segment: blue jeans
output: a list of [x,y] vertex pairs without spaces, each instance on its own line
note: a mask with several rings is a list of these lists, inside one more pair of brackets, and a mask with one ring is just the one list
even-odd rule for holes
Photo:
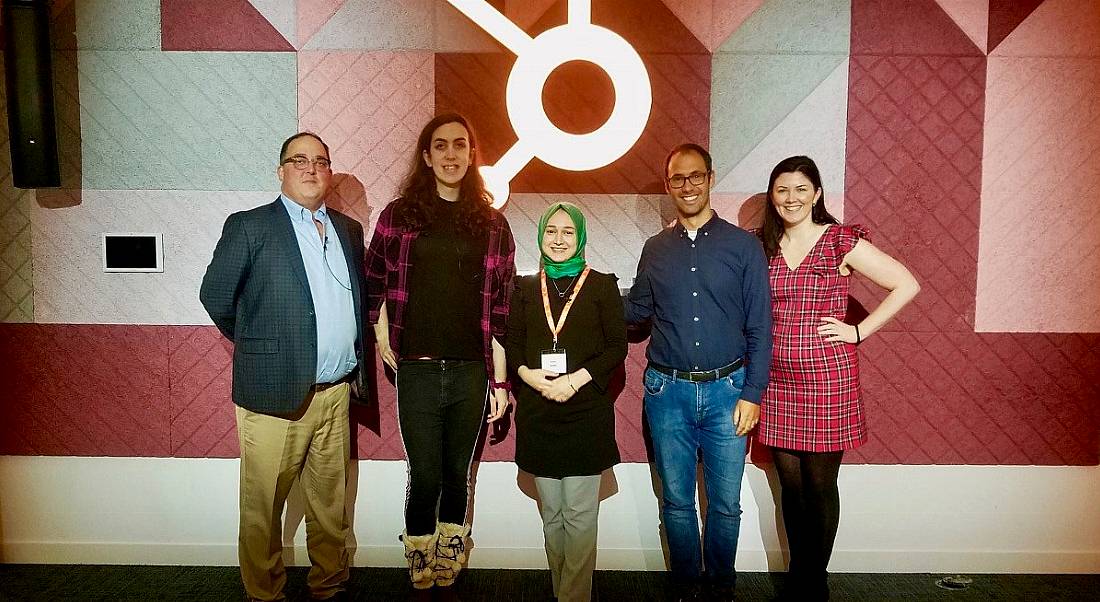
[[[656,465],[663,489],[662,519],[667,535],[672,576],[675,583],[686,584],[700,581],[701,576],[714,585],[732,587],[735,580],[734,564],[740,525],[740,492],[747,447],[746,436],[736,436],[732,415],[744,384],[744,367],[718,380],[698,383],[674,378],[647,367],[644,377],[644,406],[652,437]],[[697,510],[695,505],[697,461],[701,450],[707,504],[701,550]]]

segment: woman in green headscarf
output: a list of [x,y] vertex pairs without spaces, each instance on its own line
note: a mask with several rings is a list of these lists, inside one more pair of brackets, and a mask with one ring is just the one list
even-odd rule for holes
[[546,551],[555,595],[559,602],[590,601],[592,577],[595,561],[601,474],[621,460],[615,440],[614,392],[607,390],[613,375],[620,370],[627,353],[626,329],[616,276],[592,270],[585,261],[586,221],[579,208],[566,202],[551,205],[539,221],[538,239],[542,266],[538,274],[518,279],[509,317],[506,350],[509,367],[521,381],[516,390],[516,461],[520,469],[534,475],[541,502]]

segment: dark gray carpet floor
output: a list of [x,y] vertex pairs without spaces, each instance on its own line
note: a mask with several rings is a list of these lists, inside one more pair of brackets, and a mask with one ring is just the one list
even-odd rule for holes
[[[178,567],[62,565],[0,565],[0,600],[9,601],[185,601],[234,601],[244,599],[236,567]],[[974,581],[966,590],[948,591],[935,585],[943,575],[915,574],[832,574],[830,580],[834,600],[873,601],[900,600],[962,602],[991,600],[1082,601],[1100,601],[1100,575],[968,575]],[[468,569],[456,586],[462,602],[500,602],[549,601],[551,592],[548,571]],[[597,571],[595,578],[594,600],[601,602],[668,601],[665,572]],[[353,568],[351,586],[353,600],[399,602],[407,599],[406,571],[393,568]],[[784,575],[764,573],[740,573],[738,579],[738,601],[771,601]],[[292,568],[286,592],[291,600],[305,599],[305,568]]]

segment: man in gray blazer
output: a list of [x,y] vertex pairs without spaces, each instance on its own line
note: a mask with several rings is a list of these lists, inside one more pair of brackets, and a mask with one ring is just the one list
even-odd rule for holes
[[360,223],[325,206],[332,178],[328,147],[317,135],[302,131],[283,142],[277,171],[282,194],[272,203],[228,216],[201,286],[200,299],[215,325],[234,345],[232,391],[241,450],[239,556],[245,591],[251,600],[282,600],[286,576],[282,558],[281,514],[294,479],[300,479],[305,499],[307,542],[312,566],[307,579],[312,599],[344,598],[349,571],[345,542],[349,528],[345,508],[347,466],[353,440],[348,411],[352,390],[367,392],[362,380],[371,363],[364,364],[366,339],[361,308],[363,290],[363,229]]

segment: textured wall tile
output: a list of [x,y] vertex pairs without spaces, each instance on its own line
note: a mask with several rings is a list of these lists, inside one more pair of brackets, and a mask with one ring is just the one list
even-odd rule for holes
[[[716,164],[716,172],[725,174],[716,185],[716,191],[765,191],[771,169],[782,159],[794,155],[807,155],[814,159],[821,173],[827,200],[842,195],[844,188],[845,154],[844,143],[847,123],[848,61],[844,59],[832,72],[793,109],[778,122],[748,154],[733,166]],[[712,128],[721,125],[723,129],[712,129],[711,139],[725,146],[730,141],[747,134],[738,127],[726,128],[738,121],[735,115],[732,120],[722,117],[713,119]],[[721,113],[732,108],[718,102],[714,111]],[[714,158],[725,160],[724,156],[719,155]]]
[[72,4],[75,9],[75,34],[78,48],[85,50],[152,50],[161,48],[161,31],[160,4],[159,0],[80,0]]
[[[48,209],[35,205],[31,215],[34,229],[35,299],[41,310],[36,315],[38,322],[73,323],[210,324],[209,319],[198,300],[199,286],[227,214],[273,201],[278,192],[95,191],[85,190],[81,204],[75,207]],[[164,273],[106,273],[102,272],[101,237],[104,232],[153,232],[163,234]],[[267,155],[269,186],[274,186],[274,159]]]
[[115,52],[83,51],[79,53],[82,157],[84,189],[223,190],[265,190],[270,188],[272,159],[285,137],[296,130],[296,63],[294,53],[237,53]]
[[546,14],[551,7],[557,4],[557,0],[504,0],[504,7],[502,11],[507,17],[521,28],[525,30],[530,27]]
[[728,37],[742,25],[746,19],[763,4],[766,0],[664,0],[664,3],[710,52],[716,51]]
[[[1046,0],[990,0],[989,15],[989,29],[987,51],[991,52],[1038,8]],[[1079,6],[1094,3],[1071,0],[1071,2],[1063,2],[1062,5],[1075,5]],[[1047,40],[1042,46],[1049,46],[1051,40]],[[1063,31],[1058,31],[1059,37],[1063,35]]]
[[297,13],[299,1],[293,0],[248,0],[252,5],[282,36],[286,40],[297,48]]
[[[894,323],[894,328],[938,332],[972,332],[977,257],[985,74],[985,58],[852,56],[849,82],[845,211],[848,220],[863,223],[870,229],[873,243],[891,253],[896,253],[924,285],[922,293]],[[872,287],[862,289],[868,295],[877,295]]]
[[[1100,386],[1086,372],[1100,367],[1100,335],[999,334],[895,332],[881,332],[861,346],[861,374],[868,411],[871,442],[851,454],[851,460],[866,463],[1095,465],[1100,441],[1100,409],[1094,401],[1100,397]],[[1020,397],[1032,400],[1027,404],[1019,404]]]
[[[33,322],[31,231],[28,209],[34,198],[33,191],[11,188],[11,175],[0,168],[0,301],[0,322]],[[0,161],[6,161],[5,153],[0,152]]]
[[989,21],[990,11],[989,0],[936,0],[939,5],[958,26],[974,43],[977,48],[986,50],[989,31]]
[[[835,76],[836,70],[845,60],[844,55],[750,55],[721,53],[715,55],[712,75],[711,116],[711,153],[714,158],[717,180],[721,181],[803,104],[813,105],[821,101],[807,99],[833,75],[832,79],[823,90],[834,91],[838,81]],[[829,107],[825,116],[817,116],[824,123],[835,123],[837,118],[843,119],[843,103]],[[748,183],[735,182],[722,184],[722,190],[744,189]],[[788,141],[788,146],[799,144],[801,140]],[[837,140],[820,142],[837,144]]]
[[360,50],[391,50],[396,49],[419,50],[431,50],[434,42],[434,19],[435,3],[431,0],[347,0],[339,9],[301,48],[312,50],[337,49]]
[[498,52],[504,50],[504,46],[499,43],[484,30],[445,0],[441,0],[435,4],[434,13],[434,37],[432,49],[438,52]]
[[302,49],[307,43],[340,9],[345,4],[346,0],[297,0],[296,26],[297,38],[294,47]]
[[979,47],[959,28],[948,14],[933,0],[908,0],[901,2],[894,0],[851,0],[851,54],[861,54],[959,56],[984,56],[984,49]]
[[999,332],[1099,332],[1100,326],[1100,204],[1080,201],[1080,193],[1100,188],[1100,59],[990,57],[988,61],[987,92],[975,330]]
[[[1077,57],[1100,58],[1100,2],[1085,0],[1045,0],[989,53],[994,56]],[[996,4],[1006,5],[1007,12],[1019,10],[1014,3],[1001,1]],[[1037,2],[1030,0],[1018,3],[1024,8]],[[991,46],[994,37],[991,31]]]
[[291,51],[295,47],[247,0],[161,0],[162,48],[166,50],[196,51]]
[[[861,347],[863,383],[872,435],[870,443],[852,455],[855,461],[922,463],[1091,464],[1097,462],[1097,387],[1087,371],[1096,363],[1098,339],[1092,335],[975,334],[973,319],[981,205],[982,153],[986,77],[984,57],[902,56],[851,56],[847,145],[846,220],[869,226],[874,243],[906,264],[923,284],[921,295],[881,332]],[[853,297],[871,308],[882,293],[861,278],[853,281]],[[947,417],[965,426],[944,428]]]
[[232,367],[231,362],[233,345],[213,326],[168,328],[168,360],[171,451],[172,457],[238,457],[239,450],[234,411],[231,396]]
[[[864,384],[871,418],[871,443],[849,455],[852,461],[877,463],[1020,464],[1095,465],[1100,420],[1099,385],[1087,376],[1100,370],[1100,336],[1003,334],[985,337],[975,346],[972,335],[884,332],[862,347]],[[213,327],[159,327],[124,325],[0,325],[0,369],[9,385],[5,404],[0,405],[0,453],[22,455],[91,455],[114,456],[234,457],[238,452],[232,405],[229,399],[230,346]],[[645,365],[645,342],[631,345],[622,381],[615,381],[618,442],[625,462],[647,462],[641,414],[641,380]],[[392,385],[379,375],[378,431],[361,429],[358,436],[359,459],[403,459]],[[510,461],[514,452],[514,432],[493,433],[479,454],[484,461]],[[902,388],[920,403],[898,405],[889,401]],[[1016,402],[1021,393],[1034,401],[1025,407]],[[1021,366],[1020,358],[1035,360]]]
[[[13,184],[7,119],[1,119],[0,124],[0,322],[32,322],[33,317],[30,205],[35,197],[33,191],[15,188]],[[6,95],[4,89],[5,82],[0,79],[0,115],[6,115]],[[0,71],[3,66],[3,54],[0,52]]]
[[5,382],[16,384],[0,406],[0,454],[75,456],[169,456],[168,379],[167,329],[163,327],[90,325],[0,325],[0,371]]
[[848,54],[851,26],[851,0],[820,0],[812,2],[801,0],[768,0],[753,12],[728,38],[717,50],[722,53],[735,53]]
[[303,51],[299,54],[299,96],[300,128],[319,133],[330,146],[334,169],[341,174],[335,181],[335,195],[330,204],[358,219],[369,229],[379,209],[398,196],[400,182],[408,170],[420,128],[432,118],[434,105],[434,62],[431,52],[331,52]]

